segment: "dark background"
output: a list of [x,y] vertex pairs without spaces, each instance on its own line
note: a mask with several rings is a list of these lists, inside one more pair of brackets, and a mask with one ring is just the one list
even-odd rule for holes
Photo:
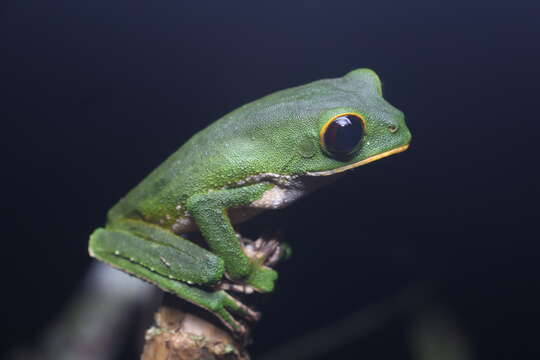
[[[3,206],[2,277],[3,349],[35,343],[44,328],[68,302],[90,263],[86,249],[89,232],[103,224],[106,210],[190,136],[230,110],[273,91],[328,77],[338,77],[357,67],[371,67],[383,78],[385,97],[405,114],[414,139],[408,152],[358,169],[341,181],[297,203],[285,213],[284,235],[294,248],[294,257],[281,267],[278,288],[261,306],[265,319],[255,328],[253,354],[262,354],[285,341],[389,298],[409,285],[428,282],[437,294],[436,301],[450,311],[471,345],[476,359],[536,358],[539,354],[538,322],[532,318],[539,314],[538,217],[538,130],[540,8],[537,1],[412,1],[284,2],[75,1],[8,1],[0,5],[1,102]],[[412,319],[400,318],[336,348],[320,358],[410,358],[408,344]],[[20,322],[20,310],[31,306],[31,325]]]

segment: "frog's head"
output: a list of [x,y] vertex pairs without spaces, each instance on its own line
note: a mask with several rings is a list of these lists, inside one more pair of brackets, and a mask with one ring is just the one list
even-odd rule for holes
[[294,163],[295,171],[315,176],[331,175],[345,171],[406,150],[411,140],[411,135],[405,123],[403,113],[388,103],[383,99],[380,79],[371,69],[357,69],[340,78],[325,80],[317,84],[317,105],[311,107],[312,111],[302,111],[297,115],[304,125],[298,135],[296,145],[303,159]]

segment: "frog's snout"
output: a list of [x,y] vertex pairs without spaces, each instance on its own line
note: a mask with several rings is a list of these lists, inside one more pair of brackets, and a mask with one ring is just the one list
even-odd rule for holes
[[406,125],[403,123],[392,123],[387,126],[388,133],[389,132],[394,138],[398,138],[400,144],[407,145],[410,143],[412,137],[410,132]]

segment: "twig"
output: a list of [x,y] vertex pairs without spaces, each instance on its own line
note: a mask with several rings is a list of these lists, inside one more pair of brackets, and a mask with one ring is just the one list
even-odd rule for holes
[[146,333],[144,350],[141,359],[148,360],[249,360],[249,356],[241,343],[235,341],[227,331],[222,328],[204,313],[199,311],[176,297],[166,294],[162,304],[155,316],[155,325],[148,329]]

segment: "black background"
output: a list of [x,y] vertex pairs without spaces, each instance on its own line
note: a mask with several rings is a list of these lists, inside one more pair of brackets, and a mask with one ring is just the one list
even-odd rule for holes
[[[383,80],[386,99],[404,112],[414,140],[408,152],[358,169],[341,181],[297,203],[285,213],[284,234],[295,250],[294,257],[281,267],[277,291],[263,302],[264,320],[255,328],[253,354],[262,354],[278,344],[391,296],[410,284],[427,281],[433,284],[443,305],[452,312],[471,343],[476,358],[494,359],[532,358],[540,354],[538,335],[538,252],[538,164],[540,32],[540,6],[537,1],[402,1],[294,2],[75,1],[11,1],[0,5],[1,96],[3,206],[2,227],[2,308],[3,348],[31,343],[68,302],[90,262],[85,248],[90,231],[103,224],[106,210],[190,136],[230,110],[273,91],[328,77],[338,77],[357,67],[372,67]],[[395,321],[320,358],[408,358],[408,321]],[[40,305],[31,315],[32,327],[18,322],[18,310],[33,305],[38,297]]]

